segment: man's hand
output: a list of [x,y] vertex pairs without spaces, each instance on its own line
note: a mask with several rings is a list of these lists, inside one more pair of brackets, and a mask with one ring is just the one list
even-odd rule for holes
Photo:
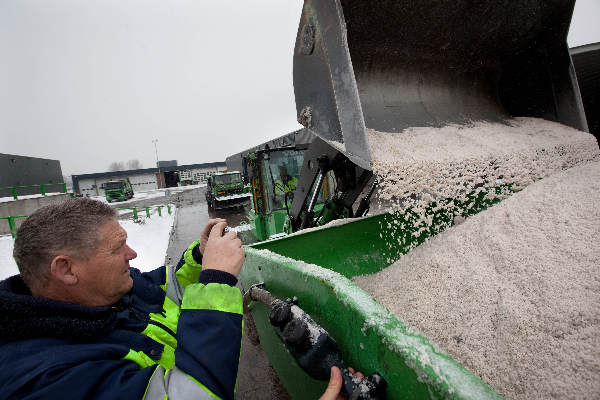
[[210,219],[207,224],[203,229],[201,233],[200,240],[199,250],[202,255],[204,255],[205,251],[206,245],[208,241],[211,230],[217,223],[226,222],[226,220],[221,218],[216,218],[214,219]]
[[[321,396],[320,400],[343,400],[345,399],[340,393],[342,386],[342,376],[341,371],[335,366],[331,368],[331,374],[329,383],[327,388],[323,395]],[[357,371],[356,374],[352,368],[347,368],[351,373],[361,379],[364,379],[364,375]]]
[[224,220],[213,225],[207,240],[205,251],[203,255],[203,269],[212,269],[224,271],[238,277],[245,258],[245,253],[242,247],[242,243],[235,232],[229,232],[222,234],[228,223]]

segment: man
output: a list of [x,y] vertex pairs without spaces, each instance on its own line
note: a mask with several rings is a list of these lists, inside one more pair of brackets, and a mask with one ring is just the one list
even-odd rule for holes
[[[242,295],[235,285],[245,257],[241,242],[233,232],[225,233],[226,221],[219,219],[210,220],[198,240],[187,249],[176,267],[162,267],[144,274],[128,265],[138,254],[126,244],[127,234],[117,221],[115,210],[103,203],[87,199],[72,199],[61,204],[44,207],[33,213],[18,230],[13,254],[21,273],[0,283],[0,398],[137,399],[206,399],[217,398],[230,399],[234,397],[242,334]],[[339,371],[333,371],[332,379],[323,399],[337,398],[341,385]]]

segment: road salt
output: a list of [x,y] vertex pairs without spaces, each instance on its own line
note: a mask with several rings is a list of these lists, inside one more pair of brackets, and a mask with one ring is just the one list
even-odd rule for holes
[[[393,313],[420,331],[502,395],[510,399],[600,398],[600,229],[600,162],[586,160],[597,158],[598,146],[588,134],[542,120],[520,119],[499,130],[510,133],[494,138],[498,126],[485,125],[480,133],[455,127],[440,128],[448,137],[438,137],[419,128],[400,139],[393,139],[375,132],[375,149],[387,142],[385,152],[374,152],[374,171],[384,175],[383,197],[391,198],[426,192],[433,197],[462,192],[457,182],[471,188],[475,182],[492,185],[494,180],[509,176],[520,185],[551,175],[534,183],[491,208],[467,219],[412,250],[391,266],[376,274],[354,278],[358,284]],[[501,172],[485,165],[494,159],[511,173]],[[405,140],[408,147],[389,146],[390,140]],[[483,177],[478,168],[469,168],[468,159],[486,170]],[[470,174],[466,180],[453,170],[454,166]],[[394,166],[404,166],[402,171],[394,170]]]

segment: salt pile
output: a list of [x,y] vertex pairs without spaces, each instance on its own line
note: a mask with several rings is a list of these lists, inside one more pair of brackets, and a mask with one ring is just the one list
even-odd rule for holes
[[[411,251],[394,264],[376,274],[354,278],[357,284],[393,313],[414,327],[501,394],[509,399],[600,398],[600,193],[600,162],[590,162],[556,173],[531,185],[500,203],[449,229]],[[527,139],[517,132],[514,141],[500,140],[508,146],[494,149],[507,155],[505,167],[522,183],[598,156],[597,143],[590,150],[587,135],[564,128],[564,137],[555,139],[556,130],[543,130]],[[406,158],[406,171],[397,171],[405,184],[402,193],[388,181],[388,194],[401,195],[416,188],[421,178],[434,185],[433,193],[447,195],[448,191],[436,192],[435,180],[445,176],[445,170],[436,170],[435,163],[463,145],[465,157],[456,160],[457,165],[473,154],[485,168],[486,152],[477,153],[480,141],[476,136],[467,134],[461,145],[449,141],[431,156],[417,141],[412,148],[395,149]],[[520,126],[554,126],[539,120],[519,119]],[[510,148],[511,143],[519,145],[529,139],[530,147],[520,150]],[[476,169],[468,170],[472,179],[480,177]],[[443,140],[432,136],[430,140],[440,147]],[[460,136],[461,130],[456,128],[450,137]],[[386,159],[385,154],[378,153],[380,163]],[[489,142],[484,130],[481,141]],[[528,174],[524,167],[532,167],[532,173]],[[463,178],[453,174],[454,182]],[[410,159],[417,164],[411,168]]]
[[427,203],[438,198],[456,198],[477,190],[483,190],[503,184],[512,183],[514,189],[519,189],[558,170],[564,169],[599,157],[598,143],[592,135],[557,123],[535,118],[514,118],[501,123],[475,122],[471,125],[448,125],[440,128],[428,127],[410,128],[400,133],[385,133],[369,130],[368,137],[373,159],[373,170],[380,180],[378,185],[380,200],[404,201],[404,206],[411,206],[415,203],[407,200],[416,198]]

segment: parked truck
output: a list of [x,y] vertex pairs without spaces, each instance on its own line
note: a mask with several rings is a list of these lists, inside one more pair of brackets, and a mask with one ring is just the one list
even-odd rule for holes
[[106,183],[104,186],[105,195],[106,199],[109,203],[113,201],[124,201],[133,198],[134,192],[131,184],[128,178],[118,180],[112,180]]
[[218,172],[213,174],[208,177],[205,195],[208,206],[214,210],[219,209],[239,207],[244,206],[249,200],[252,194],[246,189],[241,177],[240,172],[236,171],[230,172]]

